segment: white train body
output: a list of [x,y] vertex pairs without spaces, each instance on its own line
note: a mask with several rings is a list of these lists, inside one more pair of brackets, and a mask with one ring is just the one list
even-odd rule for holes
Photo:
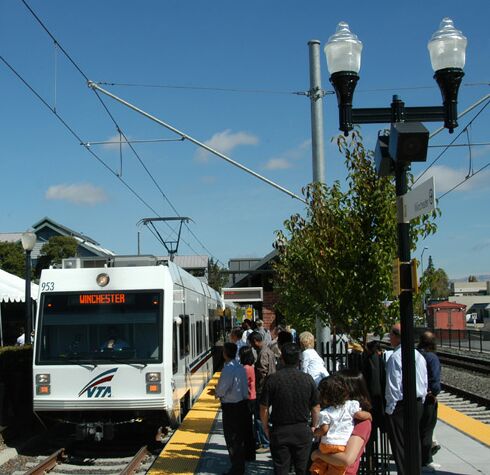
[[212,348],[222,337],[222,301],[218,293],[171,262],[160,264],[151,256],[137,256],[134,260],[113,258],[109,262],[109,267],[83,268],[83,261],[77,260],[77,268],[43,270],[40,282],[40,295],[36,325],[33,373],[34,390],[33,409],[41,418],[47,416],[76,425],[79,438],[92,434],[98,439],[112,437],[117,424],[148,420],[156,426],[180,421],[214,373]]

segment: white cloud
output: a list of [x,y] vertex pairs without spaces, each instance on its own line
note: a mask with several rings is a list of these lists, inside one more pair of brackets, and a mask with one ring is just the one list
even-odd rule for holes
[[122,142],[122,147],[127,147],[127,143],[123,135],[116,134],[116,135],[110,137],[106,139],[106,142],[116,142],[114,143],[106,143],[102,145],[104,149],[113,150],[119,150],[120,144],[119,142]]
[[[465,179],[468,174],[468,168],[455,169],[442,165],[437,165],[430,168],[421,179],[421,183],[432,176],[435,176],[435,187],[437,196],[439,196],[452,188]],[[455,189],[454,192],[459,192],[472,191],[483,188],[488,187],[490,183],[490,170],[484,170],[475,176],[470,178]]]
[[[224,154],[228,154],[229,153],[238,146],[245,145],[255,145],[259,143],[258,137],[255,136],[246,132],[236,132],[234,133],[229,129],[216,133],[208,140],[204,142],[208,146]],[[196,159],[203,162],[207,161],[211,153],[203,149],[199,149],[196,154]]]
[[202,183],[203,183],[207,185],[212,185],[216,183],[217,181],[217,177],[215,176],[202,176],[200,179]]
[[63,184],[50,186],[45,194],[45,198],[49,200],[60,200],[69,202],[80,205],[89,205],[93,206],[102,202],[107,201],[107,196],[103,189],[87,183],[83,184]]
[[485,157],[490,154],[490,145],[484,145],[486,146],[472,147],[472,157],[474,158],[481,157]]
[[273,158],[266,162],[264,166],[265,169],[270,170],[279,170],[291,168],[292,166],[291,162],[286,159],[282,158]]
[[281,153],[278,157],[274,157],[270,159],[264,164],[263,168],[269,170],[278,170],[291,168],[293,166],[293,162],[305,158],[311,147],[311,140],[308,139],[304,141],[297,146],[287,150]]

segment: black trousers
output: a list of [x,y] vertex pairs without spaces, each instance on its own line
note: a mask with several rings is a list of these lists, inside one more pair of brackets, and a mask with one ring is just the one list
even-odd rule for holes
[[232,466],[229,473],[235,475],[243,475],[245,472],[245,463],[247,456],[246,450],[247,446],[246,441],[246,436],[250,433],[251,423],[247,399],[236,403],[222,403],[222,416],[224,436]]
[[[387,429],[393,456],[395,460],[398,475],[405,475],[405,446],[404,439],[403,402],[398,402],[392,415],[387,415]],[[420,421],[423,410],[423,406],[421,401],[417,400],[417,414],[413,416],[417,418],[418,426],[420,426]],[[421,460],[419,460],[419,466],[421,466]],[[420,452],[420,446],[419,448],[419,454]]]
[[422,417],[420,423],[421,456],[421,461],[423,466],[433,462],[432,453],[432,444],[434,428],[437,422],[437,418],[438,404],[436,399],[428,395],[424,403]]
[[281,426],[273,425],[270,435],[270,446],[275,475],[285,475],[289,474],[290,466],[294,466],[296,475],[303,475],[307,473],[307,468],[312,440],[312,433],[310,428],[306,422],[305,423],[291,424]]

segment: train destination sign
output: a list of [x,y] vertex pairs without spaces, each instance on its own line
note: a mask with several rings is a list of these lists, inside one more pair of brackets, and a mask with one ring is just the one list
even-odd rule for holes
[[406,221],[409,221],[419,216],[432,212],[436,207],[435,184],[434,177],[432,177],[413,189],[403,196],[403,215]]
[[82,304],[96,305],[103,304],[122,304],[126,303],[126,295],[123,293],[103,293],[101,294],[79,294],[79,302],[82,306]]
[[263,287],[243,287],[241,288],[223,288],[222,291],[223,299],[234,302],[261,302],[263,299]]

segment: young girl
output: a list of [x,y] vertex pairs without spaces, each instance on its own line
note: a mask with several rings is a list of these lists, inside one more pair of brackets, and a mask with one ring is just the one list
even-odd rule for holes
[[246,428],[245,446],[246,458],[247,461],[255,461],[255,449],[256,444],[255,441],[253,417],[255,409],[256,398],[255,375],[254,363],[255,361],[254,355],[251,347],[247,346],[241,346],[239,353],[240,362],[245,369],[247,375],[248,389],[248,409],[251,415],[250,419],[251,423],[250,427]]
[[[333,375],[321,381],[319,386],[321,406],[325,408],[320,412],[319,426],[314,432],[315,437],[321,437],[319,450],[323,453],[330,454],[344,452],[347,443],[352,433],[354,426],[354,418],[358,420],[371,420],[371,416],[369,412],[361,410],[361,406],[357,400],[349,400],[349,390],[343,378],[337,375]],[[317,459],[311,466],[310,472],[317,475],[343,475],[345,472],[345,467],[332,465]]]

